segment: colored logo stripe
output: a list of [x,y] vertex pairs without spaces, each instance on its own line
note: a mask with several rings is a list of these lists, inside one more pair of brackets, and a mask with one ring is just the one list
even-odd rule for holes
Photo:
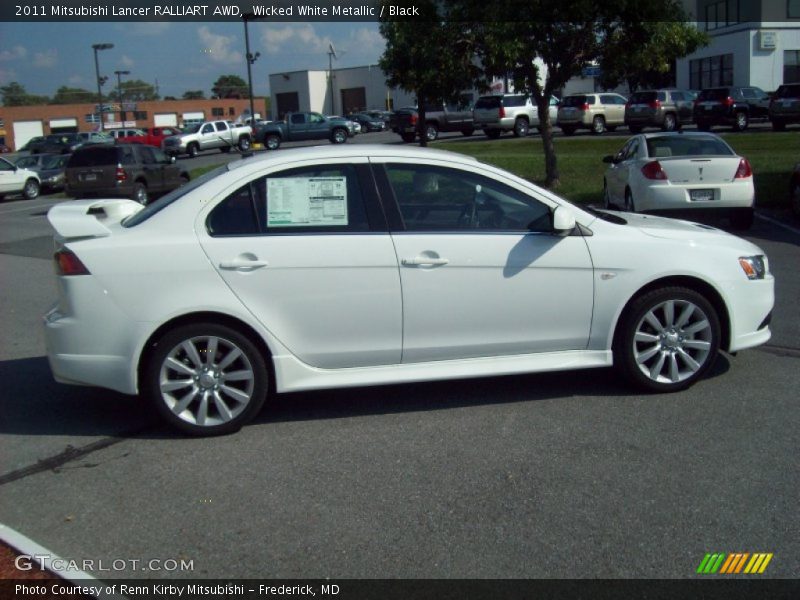
[[751,555],[750,553],[706,553],[696,572],[700,574],[738,574],[743,572],[746,574],[760,574],[764,572],[767,566],[773,557],[773,553],[755,553]]

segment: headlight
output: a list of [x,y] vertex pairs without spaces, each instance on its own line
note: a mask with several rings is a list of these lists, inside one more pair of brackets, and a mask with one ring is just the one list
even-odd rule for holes
[[767,269],[766,257],[763,255],[756,255],[758,256],[742,257],[739,258],[739,263],[746,276],[751,280],[764,279]]

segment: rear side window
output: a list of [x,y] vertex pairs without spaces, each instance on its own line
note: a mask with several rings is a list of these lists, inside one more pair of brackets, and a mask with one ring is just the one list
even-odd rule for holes
[[115,164],[119,162],[118,152],[122,149],[122,146],[117,147],[113,146],[91,147],[84,149],[80,149],[72,154],[67,165],[68,168],[101,166]]
[[497,96],[480,97],[475,105],[475,109],[493,109],[501,107],[501,98]]
[[779,87],[774,96],[777,98],[796,98],[800,97],[800,84],[795,85],[783,85]]
[[522,95],[514,95],[512,96],[506,96],[503,100],[504,106],[509,107],[518,107],[526,105],[526,96]]

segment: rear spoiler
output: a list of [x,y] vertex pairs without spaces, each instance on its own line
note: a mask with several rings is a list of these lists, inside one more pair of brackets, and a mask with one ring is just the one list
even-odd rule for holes
[[140,203],[127,199],[102,199],[100,200],[80,200],[61,203],[54,206],[47,213],[48,220],[59,236],[65,239],[79,238],[106,237],[112,233],[107,225],[120,222],[124,218],[140,211],[144,207]]

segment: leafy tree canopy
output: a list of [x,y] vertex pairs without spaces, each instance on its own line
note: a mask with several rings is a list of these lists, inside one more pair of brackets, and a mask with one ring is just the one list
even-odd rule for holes
[[222,75],[217,79],[212,88],[213,95],[219,98],[244,98],[249,97],[249,89],[247,84],[239,75]]
[[50,100],[47,96],[29,94],[21,84],[17,82],[10,82],[8,85],[0,86],[0,94],[4,106],[23,106],[45,104]]

